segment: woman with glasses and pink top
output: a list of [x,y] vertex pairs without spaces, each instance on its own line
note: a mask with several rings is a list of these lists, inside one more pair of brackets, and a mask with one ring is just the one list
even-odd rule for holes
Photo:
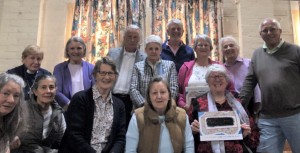
[[[191,104],[186,102],[186,87],[191,87],[208,86],[207,82],[205,80],[205,75],[207,71],[209,66],[213,64],[219,64],[223,66],[225,66],[219,62],[215,61],[214,61],[209,58],[210,53],[213,48],[211,38],[206,35],[202,34],[198,34],[194,39],[194,44],[193,48],[196,53],[197,57],[196,59],[188,62],[185,62],[181,67],[178,74],[179,97],[179,98],[177,102],[177,105],[187,111],[187,114],[191,114],[191,110],[189,110],[190,105]],[[226,89],[230,92],[235,92],[234,84],[231,80],[226,87]]]

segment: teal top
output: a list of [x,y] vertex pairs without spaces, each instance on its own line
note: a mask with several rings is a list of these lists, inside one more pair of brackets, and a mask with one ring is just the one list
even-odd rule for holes
[[282,45],[284,42],[283,38],[282,38],[280,43],[278,44],[279,45],[274,48],[270,50],[266,45],[266,42],[265,44],[264,42],[263,49],[265,49],[267,53],[272,54],[276,52]]

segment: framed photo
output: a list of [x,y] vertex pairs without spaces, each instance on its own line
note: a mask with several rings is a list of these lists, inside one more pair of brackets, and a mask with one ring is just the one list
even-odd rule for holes
[[228,140],[241,140],[243,139],[241,126],[240,122],[239,113],[238,111],[217,111],[215,112],[198,112],[199,121],[200,125],[200,141],[209,141]]
[[207,86],[199,86],[197,87],[188,87],[184,88],[186,89],[186,102],[188,105],[192,105],[191,104],[192,99],[198,97],[196,96],[200,96],[208,92],[211,89]]

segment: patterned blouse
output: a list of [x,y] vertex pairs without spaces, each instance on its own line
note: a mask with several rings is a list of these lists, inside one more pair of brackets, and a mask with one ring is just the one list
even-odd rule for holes
[[[225,152],[228,153],[246,153],[248,152],[244,145],[244,144],[248,146],[250,148],[256,148],[259,144],[259,138],[260,136],[258,127],[254,124],[253,118],[249,118],[251,130],[251,135],[247,136],[241,140],[236,140],[224,141],[225,147]],[[192,101],[192,104],[189,109],[192,110],[192,114],[188,114],[189,116],[190,123],[192,123],[194,119],[198,120],[198,112],[207,112],[209,111],[208,106],[207,94],[205,94],[199,97],[198,97]],[[200,137],[199,134],[195,134],[194,137],[195,144],[195,148],[197,148],[197,153],[213,153],[212,150],[211,142],[209,141],[200,141]],[[223,104],[220,104],[216,103],[216,108],[217,106],[218,111],[232,111],[231,107],[226,100]],[[239,98],[238,101],[240,101]]]
[[93,95],[93,99],[95,102],[95,110],[93,124],[92,137],[91,141],[91,145],[97,152],[101,152],[104,147],[105,147],[107,142],[108,142],[108,138],[111,132],[111,129],[113,121],[113,114],[114,116],[113,108],[113,104],[111,92],[109,94],[106,100],[105,100],[99,92],[96,85],[93,85],[92,89]]

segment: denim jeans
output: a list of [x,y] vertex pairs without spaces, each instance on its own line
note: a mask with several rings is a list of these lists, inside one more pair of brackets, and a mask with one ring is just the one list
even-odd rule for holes
[[300,153],[300,113],[298,113],[298,114],[287,117],[279,118],[271,118],[269,119],[259,118],[258,122],[258,126],[261,130],[260,133],[260,144],[257,149],[257,152],[278,153],[282,153],[284,149],[284,146],[287,139],[293,153]]

